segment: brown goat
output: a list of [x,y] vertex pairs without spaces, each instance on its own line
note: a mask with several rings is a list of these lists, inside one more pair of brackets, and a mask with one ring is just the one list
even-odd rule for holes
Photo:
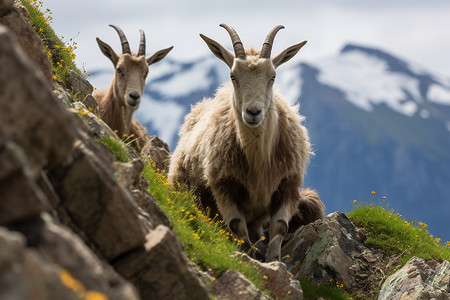
[[231,37],[234,50],[234,54],[215,41],[205,36],[201,35],[214,55],[225,62],[231,70],[231,82],[218,89],[214,99],[206,99],[194,106],[186,117],[180,132],[180,140],[172,156],[169,171],[169,181],[173,186],[178,182],[195,190],[200,194],[203,205],[212,208],[216,207],[230,230],[238,239],[243,241],[241,249],[245,251],[253,251],[252,244],[263,235],[263,228],[269,228],[269,245],[265,255],[266,261],[279,260],[282,240],[288,229],[290,220],[295,216],[296,225],[324,217],[324,207],[316,192],[308,189],[300,190],[309,160],[310,146],[307,130],[301,123],[305,118],[298,114],[298,106],[292,107],[273,87],[275,79],[275,68],[292,58],[306,42],[299,43],[288,48],[275,57],[271,58],[272,43],[277,32],[283,27],[278,25],[268,35],[261,51],[253,49],[245,50],[235,30],[228,25],[222,24]]
[[132,115],[138,108],[141,100],[145,85],[145,80],[148,74],[148,66],[162,60],[170,51],[174,47],[171,47],[161,50],[150,56],[145,56],[145,33],[140,29],[140,42],[138,54],[131,53],[129,44],[122,30],[118,27],[114,25],[109,25],[117,31],[122,45],[122,54],[116,54],[112,48],[98,38],[96,39],[102,53],[111,60],[115,69],[115,73],[111,83],[109,89],[106,93],[99,92],[94,95],[99,104],[100,116],[111,128],[117,132],[119,137],[128,136],[132,135],[136,142],[138,148],[142,147],[146,140],[146,130],[136,121],[132,119]]

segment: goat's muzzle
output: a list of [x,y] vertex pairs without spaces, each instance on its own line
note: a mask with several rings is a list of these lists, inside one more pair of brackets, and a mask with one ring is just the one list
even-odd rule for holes
[[262,109],[257,107],[248,107],[243,111],[242,116],[243,120],[246,125],[250,127],[256,127],[260,125],[264,118],[264,114]]
[[127,105],[131,107],[136,107],[139,105],[141,97],[140,93],[139,93],[135,91],[133,92],[131,92],[127,95],[126,100]]

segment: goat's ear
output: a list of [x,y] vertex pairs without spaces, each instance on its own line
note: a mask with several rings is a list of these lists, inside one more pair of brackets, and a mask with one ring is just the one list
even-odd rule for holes
[[97,44],[98,42],[99,47],[103,54],[111,60],[114,66],[116,66],[118,60],[118,56],[110,46],[102,41],[98,38],[96,38]]
[[171,46],[171,47],[157,51],[156,53],[146,58],[147,63],[149,66],[162,60],[173,48],[173,46]]
[[217,42],[209,38],[202,34],[200,34],[200,37],[205,41],[207,45],[214,55],[226,63],[229,67],[231,69],[233,65],[234,61],[234,54],[230,51],[226,49],[221,45]]
[[275,68],[288,61],[295,56],[298,52],[307,42],[308,41],[304,41],[302,42],[289,47],[273,58],[272,57],[272,62]]

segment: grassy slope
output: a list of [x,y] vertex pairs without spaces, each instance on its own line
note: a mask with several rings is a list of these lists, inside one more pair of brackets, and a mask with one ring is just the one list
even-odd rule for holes
[[146,166],[142,173],[143,177],[149,180],[149,191],[157,200],[158,205],[162,208],[172,221],[174,225],[173,229],[184,245],[189,258],[193,261],[203,270],[212,270],[213,275],[217,275],[229,269],[239,270],[243,274],[259,288],[262,284],[262,277],[254,266],[242,262],[238,259],[232,257],[233,253],[237,250],[238,241],[227,231],[222,221],[218,221],[207,217],[199,210],[196,204],[197,200],[195,195],[190,192],[181,189],[175,190],[170,187],[165,176],[164,170],[160,171],[155,168],[155,164],[150,158],[146,158]]
[[374,247],[382,250],[389,255],[401,255],[399,266],[405,264],[413,255],[428,260],[432,259],[439,261],[446,260],[450,260],[450,242],[447,241],[445,245],[441,244],[439,239],[430,235],[427,229],[427,224],[405,220],[401,215],[378,205],[370,204],[362,204],[357,206],[348,215],[356,224],[364,228],[367,236],[366,243]]
[[71,39],[66,43],[61,40],[64,36],[58,37],[52,28],[50,24],[53,18],[52,13],[49,9],[43,10],[43,2],[39,1],[21,0],[21,2],[27,10],[30,15],[30,23],[44,44],[45,50],[46,51],[53,68],[53,79],[58,81],[66,87],[69,87],[69,71],[72,70],[81,75],[84,73],[76,66],[74,61],[76,56],[74,51],[77,47],[75,42]]
[[110,136],[107,136],[96,140],[106,146],[112,153],[118,162],[127,162],[131,161],[130,157],[128,155],[125,144],[122,141]]

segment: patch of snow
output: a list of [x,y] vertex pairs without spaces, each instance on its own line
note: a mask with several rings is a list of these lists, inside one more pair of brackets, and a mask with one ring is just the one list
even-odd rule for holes
[[298,66],[288,69],[284,69],[277,74],[276,82],[279,90],[282,95],[289,101],[289,103],[293,105],[299,102],[299,99],[301,95],[301,88],[303,83],[300,75]]
[[172,73],[179,72],[181,69],[181,65],[170,61],[169,61],[164,60],[160,62],[149,67],[149,74],[150,80],[153,79],[162,77],[165,75]]
[[430,85],[427,96],[429,100],[436,103],[444,105],[450,105],[450,89],[446,87],[439,85],[435,84],[431,86]]
[[207,89],[211,85],[213,80],[208,74],[212,68],[216,63],[215,61],[210,59],[206,59],[195,64],[187,70],[181,70],[175,74],[172,78],[164,81],[152,83],[152,89],[156,90],[167,98],[172,98],[181,95],[185,95],[189,94],[194,91]]
[[185,113],[184,108],[174,102],[168,101],[160,102],[152,99],[144,94],[142,101],[139,108],[136,112],[134,116],[139,122],[147,124],[158,132],[158,137],[168,143],[172,149],[175,145],[171,145],[174,141],[174,139],[178,133],[178,129]]
[[428,119],[430,115],[430,112],[428,110],[424,109],[422,109],[419,114],[421,118],[422,117],[424,119]]
[[416,113],[418,109],[418,105],[414,102],[412,101],[407,101],[409,102],[403,103],[401,107],[402,111],[398,111],[407,115],[408,116],[412,116]]
[[370,56],[361,52],[348,52],[335,57],[331,57],[314,62],[313,65],[319,67],[320,73],[318,79],[324,84],[336,87],[343,91],[346,95],[349,101],[358,107],[367,111],[373,111],[373,105],[385,104],[392,109],[407,116],[411,116],[416,113],[418,108],[416,103],[412,101],[404,101],[406,97],[405,90],[418,102],[423,101],[419,88],[419,81],[404,74],[389,71],[388,66],[386,62],[376,57]]
[[450,132],[450,122],[447,122],[446,125],[447,130],[449,130]]

